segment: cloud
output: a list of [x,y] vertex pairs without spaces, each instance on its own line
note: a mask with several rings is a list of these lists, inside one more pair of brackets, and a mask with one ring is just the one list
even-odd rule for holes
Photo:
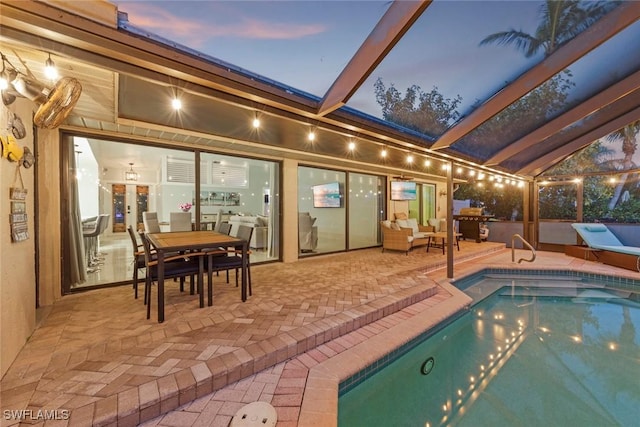
[[321,24],[307,24],[270,22],[251,18],[242,18],[236,22],[232,22],[225,24],[220,24],[200,21],[204,17],[190,18],[178,17],[159,7],[146,4],[127,3],[125,8],[119,8],[128,14],[130,22],[134,25],[166,38],[175,40],[195,48],[202,46],[207,40],[220,37],[229,37],[264,40],[288,40],[297,39],[325,32],[327,27]]

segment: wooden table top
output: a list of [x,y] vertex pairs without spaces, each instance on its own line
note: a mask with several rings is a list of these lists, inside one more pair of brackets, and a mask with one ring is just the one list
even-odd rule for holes
[[160,233],[149,233],[148,237],[153,246],[157,249],[162,250],[167,250],[194,249],[213,246],[232,246],[238,244],[243,244],[244,240],[214,231],[201,230],[201,231],[168,232]]

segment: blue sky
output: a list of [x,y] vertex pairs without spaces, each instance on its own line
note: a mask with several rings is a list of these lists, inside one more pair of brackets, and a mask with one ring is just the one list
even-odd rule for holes
[[[135,1],[114,1],[120,11],[127,12],[131,24],[191,48],[298,89],[320,96],[324,94],[388,8],[390,2],[377,0],[365,1]],[[529,1],[493,2],[466,1],[446,1],[434,3],[350,101],[348,105],[378,117],[381,113],[373,92],[373,83],[380,76],[387,85],[392,83],[401,91],[416,83],[428,92],[435,85],[445,96],[452,98],[459,94],[469,106],[475,99],[489,97],[508,80],[521,72],[531,63],[513,49],[498,47],[477,48],[479,41],[490,33],[508,28],[506,23],[511,22],[532,33],[535,28],[538,2]],[[491,75],[489,83],[478,84],[477,77]]]

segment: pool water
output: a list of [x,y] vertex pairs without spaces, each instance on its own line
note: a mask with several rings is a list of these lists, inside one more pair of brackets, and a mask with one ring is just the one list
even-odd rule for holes
[[553,287],[554,282],[538,281],[519,286],[513,281],[484,279],[477,286],[493,293],[473,306],[470,310],[450,324],[415,346],[379,371],[340,395],[338,411],[339,426],[437,426],[441,425],[478,426],[636,426],[640,418],[640,295],[631,291],[563,282]]

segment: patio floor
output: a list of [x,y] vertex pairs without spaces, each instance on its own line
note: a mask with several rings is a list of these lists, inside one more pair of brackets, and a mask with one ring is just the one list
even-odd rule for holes
[[[423,330],[425,314],[433,323],[469,303],[467,298],[448,284],[444,267],[447,259],[441,252],[416,248],[411,254],[384,252],[377,248],[310,258],[289,264],[280,263],[252,266],[253,296],[242,304],[238,288],[216,277],[214,307],[198,308],[197,296],[179,292],[178,287],[167,282],[166,322],[146,321],[143,300],[135,300],[129,286],[84,292],[66,296],[53,305],[0,383],[2,411],[27,409],[25,424],[66,426],[115,425],[227,426],[235,413],[248,402],[265,401],[276,407],[279,427],[328,424],[338,398],[325,390],[315,390],[313,401],[304,398],[312,386],[310,369],[379,335],[392,327],[419,319]],[[454,251],[456,278],[488,265],[579,269],[638,278],[632,272],[554,253],[538,253],[537,262],[523,266],[511,263],[511,251],[502,244],[461,242],[459,251]],[[54,410],[58,420],[44,421],[39,410]],[[4,416],[1,425],[16,425],[19,418]],[[317,399],[317,392],[325,393],[325,398]],[[358,366],[367,360],[356,360]]]

